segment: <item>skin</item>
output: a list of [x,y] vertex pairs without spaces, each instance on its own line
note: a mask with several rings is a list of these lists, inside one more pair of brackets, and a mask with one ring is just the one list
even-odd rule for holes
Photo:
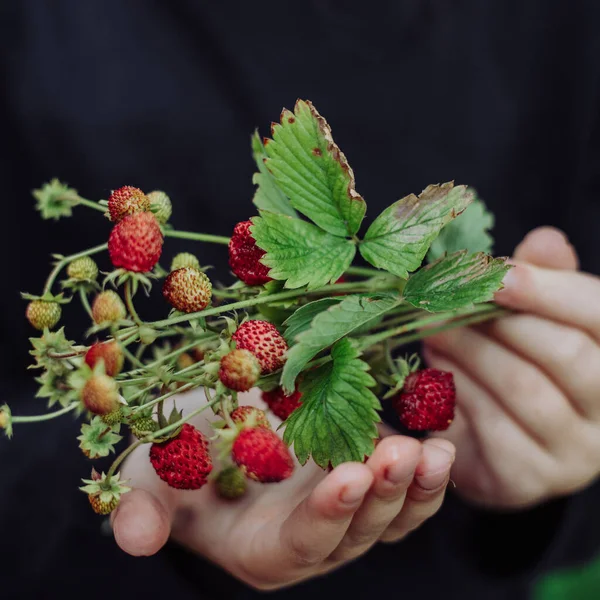
[[[594,480],[600,471],[600,346],[600,311],[596,303],[600,295],[600,279],[577,272],[577,254],[559,231],[545,227],[531,232],[514,252],[515,265],[496,301],[519,312],[492,324],[456,330],[427,339],[424,353],[431,366],[455,372],[458,398],[457,417],[447,432],[420,442],[382,427],[382,440],[366,463],[345,463],[327,474],[313,464],[296,469],[292,477],[283,483],[262,485],[250,482],[248,495],[235,502],[218,499],[211,483],[196,492],[173,491],[156,476],[148,460],[148,446],[132,454],[121,471],[135,489],[124,496],[112,519],[115,538],[121,548],[134,556],[152,555],[171,537],[259,590],[277,589],[328,572],[366,552],[374,543],[400,541],[440,509],[451,470],[456,491],[469,501],[497,509],[518,509],[579,490]],[[242,397],[240,403],[262,405],[254,393]],[[209,434],[208,419],[202,416],[193,424]]]

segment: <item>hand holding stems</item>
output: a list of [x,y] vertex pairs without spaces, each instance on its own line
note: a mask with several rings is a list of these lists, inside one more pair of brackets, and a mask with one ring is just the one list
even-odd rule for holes
[[453,371],[457,388],[457,416],[450,429],[438,436],[453,442],[457,448],[457,458],[452,473],[458,492],[473,501],[487,506],[517,508],[533,505],[580,490],[595,480],[600,473],[600,278],[579,272],[577,254],[561,232],[551,228],[540,228],[527,235],[514,254],[514,267],[505,279],[505,289],[496,295],[496,302],[517,312],[503,319],[474,327],[455,329],[425,340],[425,357],[431,366]]
[[[148,445],[137,448],[122,466],[122,476],[130,481],[134,491],[124,495],[112,519],[116,541],[123,550],[136,556],[154,554],[164,545],[169,537],[218,564],[246,583],[260,589],[276,589],[332,570],[364,553],[377,541],[393,542],[401,539],[435,513],[442,502],[454,454],[453,444],[443,440],[429,440],[423,443],[408,437],[391,435],[388,430],[367,463],[345,463],[328,473],[312,464],[297,469],[289,480],[278,484],[264,485],[251,483],[247,495],[233,502],[218,498],[212,482],[195,492],[177,492],[157,478],[148,459]],[[177,398],[178,407],[198,406],[198,399],[196,393]],[[256,392],[240,396],[240,404],[262,405]],[[191,420],[196,427],[210,435],[210,428],[206,417]]]

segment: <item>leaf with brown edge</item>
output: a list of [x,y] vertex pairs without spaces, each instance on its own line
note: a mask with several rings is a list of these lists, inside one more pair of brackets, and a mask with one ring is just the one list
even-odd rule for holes
[[417,197],[413,194],[408,195],[385,209],[370,226],[360,246],[361,255],[375,267],[386,270],[401,278],[406,278],[408,274],[420,266],[431,244],[445,225],[465,210],[474,198],[474,193],[464,185],[454,186],[453,181],[442,184],[430,185]]
[[356,192],[354,174],[345,156],[333,140],[330,127],[310,101],[297,100],[293,113],[285,108],[282,112],[280,122],[272,124],[272,139],[265,140],[265,150],[268,157],[266,164],[281,191],[289,198],[293,207],[330,234],[343,237],[356,235],[366,212],[366,204],[363,198]]

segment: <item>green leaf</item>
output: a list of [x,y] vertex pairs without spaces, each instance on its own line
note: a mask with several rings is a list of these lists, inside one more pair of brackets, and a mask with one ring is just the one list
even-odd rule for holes
[[301,464],[305,464],[311,455],[316,463],[323,468],[351,461],[362,461],[373,452],[375,439],[378,434],[376,423],[381,421],[377,411],[381,409],[379,401],[369,388],[375,385],[374,379],[366,372],[369,368],[368,364],[358,358],[359,353],[348,339],[344,339],[334,346],[331,353],[332,361],[316,369],[302,385],[303,404],[292,413],[285,423],[284,441],[289,445],[293,444],[295,453]]
[[282,385],[289,394],[293,391],[296,378],[309,361],[322,351],[371,320],[384,314],[398,305],[401,301],[399,295],[395,293],[370,294],[346,296],[342,301],[321,312],[313,318],[310,328],[304,331],[296,336],[297,342],[289,351],[282,375]]
[[318,314],[341,302],[342,298],[323,298],[309,303],[297,309],[284,323],[286,327],[284,336],[288,344],[292,344],[300,333],[310,328],[311,323]]
[[253,202],[258,208],[293,217],[298,217],[288,198],[279,188],[273,176],[268,170],[265,165],[265,161],[267,157],[263,144],[257,131],[252,138],[252,150],[254,158],[260,172],[254,174],[252,181],[257,187],[253,198]]
[[269,275],[274,279],[285,280],[285,288],[297,288],[308,285],[308,289],[315,289],[337,280],[345,271],[351,263],[356,251],[354,243],[350,240],[332,235],[305,221],[278,214],[262,211],[260,217],[253,217],[251,231],[259,247],[266,251],[266,255],[260,260],[270,268]]
[[445,254],[450,254],[465,249],[471,252],[483,252],[490,255],[493,247],[493,237],[487,232],[494,227],[494,216],[480,199],[476,198],[463,213],[444,227],[438,236],[432,243],[427,257],[429,262],[436,260]]
[[396,202],[382,212],[369,228],[360,247],[361,253],[365,259],[377,268],[385,269],[397,276],[403,278],[419,267],[428,250],[431,243],[445,225],[466,209],[473,198],[473,193],[465,186],[456,186],[451,182],[440,185],[429,185],[418,197],[412,194]]
[[268,158],[265,165],[273,175],[279,187],[289,198],[293,207],[330,234],[341,236],[351,236],[356,234],[364,217],[366,206],[364,199],[356,192],[353,172],[345,156],[334,142],[329,125],[309,101],[297,100],[293,113],[286,109],[282,111],[280,124],[272,124],[272,140],[265,140],[265,148]]
[[443,257],[421,269],[409,278],[404,290],[404,299],[414,306],[432,312],[439,312],[468,307],[474,304],[492,300],[495,292],[501,289],[504,276],[511,266],[505,263],[506,258],[493,258],[483,253],[469,254],[466,249],[448,256]]

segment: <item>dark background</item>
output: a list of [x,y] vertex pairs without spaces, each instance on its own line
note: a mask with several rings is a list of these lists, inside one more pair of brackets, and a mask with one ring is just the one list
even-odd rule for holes
[[[448,0],[259,2],[22,0],[0,4],[0,65],[2,76],[0,127],[1,260],[3,280],[0,297],[0,377],[14,412],[40,412],[44,403],[33,400],[28,337],[36,335],[24,318],[25,305],[18,291],[39,292],[49,271],[50,252],[69,254],[105,241],[111,226],[96,213],[79,207],[71,220],[43,221],[35,211],[30,191],[56,176],[90,199],[106,198],[112,189],[125,185],[164,190],[173,198],[175,228],[229,235],[235,223],[254,214],[250,136],[257,126],[265,136],[284,105],[291,109],[297,97],[310,99],[331,124],[335,138],[355,171],[358,189],[368,203],[367,222],[398,197],[448,179],[474,186],[496,215],[496,254],[507,255],[529,230],[544,223],[562,227],[579,250],[585,270],[600,274],[600,130],[600,8],[596,0]],[[74,445],[76,424],[66,422],[18,429],[14,442],[0,441],[3,471],[0,475],[0,580],[31,574],[5,597],[32,598],[42,590],[69,591],[92,574],[84,552],[115,567],[147,574],[148,564],[119,555],[108,538],[99,541],[98,524],[75,485],[89,467]],[[421,582],[420,595],[437,594],[443,580],[454,581],[449,593],[461,598],[521,597],[536,568],[556,566],[590,555],[598,543],[598,518],[587,495],[576,510],[586,522],[563,523],[567,503],[555,503],[540,512],[494,521],[468,521],[470,529],[460,528],[473,513],[451,499],[438,520],[395,555],[373,553],[352,571],[377,580],[382,590],[391,590],[393,573],[369,564],[426,564],[436,576]],[[213,278],[229,279],[225,247],[167,240],[163,264],[182,248],[196,252],[202,263],[214,265]],[[198,594],[203,584],[182,582],[162,556],[151,560],[157,584]],[[445,550],[429,542],[442,536],[456,552],[452,573],[447,573]],[[319,589],[343,590],[343,580],[358,594],[359,583],[329,577]],[[167,313],[159,296],[140,307],[146,315]],[[68,561],[79,575],[69,584],[60,574]],[[81,321],[67,318],[67,333],[74,338]],[[487,532],[497,540],[492,550],[481,538]],[[126,589],[129,579],[113,575]],[[459,541],[466,531],[479,532]],[[497,547],[510,546],[509,556]]]

